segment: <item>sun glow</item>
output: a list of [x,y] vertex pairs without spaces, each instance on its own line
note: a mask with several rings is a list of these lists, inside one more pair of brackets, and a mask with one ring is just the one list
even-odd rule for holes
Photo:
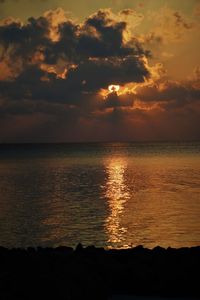
[[138,85],[138,84],[133,83],[129,83],[127,84],[122,86],[118,85],[109,85],[107,89],[102,89],[100,90],[100,94],[105,100],[109,95],[110,94],[115,93],[119,96],[124,95],[128,93],[136,93],[135,90]]
[[120,90],[120,86],[118,85],[109,85],[108,88],[109,92],[118,92]]

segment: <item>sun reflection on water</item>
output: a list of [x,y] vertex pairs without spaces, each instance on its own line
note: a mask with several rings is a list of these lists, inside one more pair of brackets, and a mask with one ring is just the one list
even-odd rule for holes
[[108,240],[109,244],[113,245],[121,242],[127,230],[121,223],[121,216],[122,216],[125,204],[130,197],[129,191],[125,181],[125,173],[127,165],[127,162],[125,158],[121,158],[117,157],[118,158],[112,158],[106,162],[107,181],[105,187],[105,195],[108,200],[109,207],[110,213],[106,220],[106,228],[109,238]]

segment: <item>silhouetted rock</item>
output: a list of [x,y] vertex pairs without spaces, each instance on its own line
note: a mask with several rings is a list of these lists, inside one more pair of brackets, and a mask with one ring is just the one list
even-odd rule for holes
[[55,249],[55,250],[58,254],[58,252],[61,253],[65,254],[68,253],[72,253],[73,252],[73,248],[71,247],[60,246],[56,248]]
[[83,248],[82,244],[80,243],[79,243],[76,248],[75,251],[78,252],[82,252]]
[[150,250],[139,246],[135,248],[123,250],[96,248],[92,246],[84,248],[80,243],[75,250],[69,247],[45,248],[9,249],[0,247],[0,299],[46,299],[50,298],[61,299],[95,299],[97,300],[106,299],[113,294],[125,294],[146,295],[151,296],[155,295],[162,296],[191,296],[200,297],[199,281],[200,259],[200,247],[174,249],[170,248],[166,249],[159,247]]

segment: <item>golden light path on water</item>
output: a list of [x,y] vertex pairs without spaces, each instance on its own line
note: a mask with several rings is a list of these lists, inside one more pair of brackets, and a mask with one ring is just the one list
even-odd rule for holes
[[[168,144],[136,145],[118,144],[100,146],[84,145],[80,153],[79,147],[62,145],[59,151],[53,146],[44,149],[38,146],[32,150],[31,155],[21,158],[24,151],[20,150],[20,159],[12,155],[7,159],[0,159],[0,190],[2,191],[0,205],[0,244],[7,247],[24,247],[40,245],[46,247],[64,245],[75,247],[80,242],[84,245],[94,245],[109,248],[125,248],[140,245],[150,248],[157,246],[166,247],[188,247],[200,245],[200,191],[199,187],[200,177],[200,167],[199,144],[180,145]],[[43,157],[45,149],[56,154]],[[33,157],[37,149],[37,157]]]
[[109,238],[108,242],[112,244],[118,243],[122,242],[122,240],[127,230],[125,227],[121,226],[121,215],[123,212],[125,203],[127,202],[130,197],[130,194],[124,178],[124,174],[127,166],[127,162],[125,158],[120,157],[110,159],[107,163],[106,169],[107,173],[107,182],[105,187],[106,189],[105,195],[108,200],[108,204],[110,209],[110,214],[106,221],[106,227],[108,234]]
[[[199,244],[197,224],[199,224],[198,218],[199,214],[198,187],[195,177],[195,164],[197,164],[196,158],[175,157],[155,157],[131,158],[125,155],[114,155],[106,158],[104,163],[106,172],[106,181],[103,187],[104,191],[104,195],[107,201],[109,210],[105,222],[105,230],[107,234],[107,248],[125,248],[141,244],[151,248],[159,245],[165,247],[171,246],[176,247],[180,247],[183,245],[190,246]],[[192,197],[192,201],[188,200]]]

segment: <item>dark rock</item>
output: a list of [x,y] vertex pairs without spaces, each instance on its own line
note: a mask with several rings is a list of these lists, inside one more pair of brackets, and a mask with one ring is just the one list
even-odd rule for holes
[[200,297],[199,280],[200,258],[200,247],[173,249],[172,248],[164,249],[158,246],[152,250],[146,249],[141,246],[132,249],[120,250],[106,250],[92,246],[84,248],[80,243],[75,250],[69,247],[46,248],[10,249],[10,250],[0,247],[0,299],[46,299],[50,298],[61,299],[68,299],[72,300],[77,299],[106,299],[113,294],[130,294],[152,296],[174,296],[181,297],[185,296],[194,297]]
[[83,251],[83,247],[81,243],[79,243],[76,248],[75,251],[78,252],[82,252]]

